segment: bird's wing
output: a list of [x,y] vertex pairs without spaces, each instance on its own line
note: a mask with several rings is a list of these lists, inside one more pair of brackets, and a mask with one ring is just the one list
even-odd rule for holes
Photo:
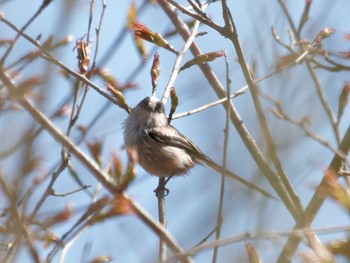
[[249,188],[254,190],[269,198],[274,198],[272,195],[258,186],[246,180],[234,173],[223,168],[223,167],[216,163],[202,152],[191,140],[171,126],[167,127],[157,127],[147,130],[147,134],[153,139],[162,144],[166,146],[170,146],[179,148],[184,150],[197,159],[202,164],[210,167],[220,173],[224,171],[227,176],[235,180]]
[[158,142],[168,146],[176,147],[184,150],[190,154],[197,158],[200,158],[200,155],[204,155],[200,150],[191,140],[171,126],[167,126],[165,127],[157,127],[149,129],[146,132],[150,137]]

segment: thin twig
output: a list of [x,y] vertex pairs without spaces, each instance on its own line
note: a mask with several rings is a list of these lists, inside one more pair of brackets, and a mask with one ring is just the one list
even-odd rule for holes
[[167,3],[170,4],[178,9],[183,13],[195,19],[196,20],[201,22],[211,27],[219,32],[222,31],[222,28],[217,24],[210,19],[209,16],[203,16],[192,12],[188,10],[188,9],[181,5],[177,2],[173,0],[167,0]]
[[91,42],[90,41],[91,31],[93,18],[94,14],[95,6],[95,0],[90,0],[89,18],[88,21],[87,38],[87,43]]
[[75,242],[84,232],[83,230],[85,230],[89,227],[85,226],[87,227],[78,232],[78,233],[74,235],[75,236],[68,241],[70,242],[65,243],[64,247],[63,247],[61,255],[59,261],[59,263],[63,263],[68,261],[64,260],[66,259],[66,256],[69,250]]
[[[216,240],[219,240],[221,236],[222,225],[223,221],[223,205],[224,201],[225,181],[225,173],[227,165],[227,156],[229,140],[230,113],[230,110],[229,110],[231,102],[230,101],[230,91],[231,81],[229,75],[229,64],[227,56],[226,51],[224,53],[226,69],[226,77],[227,95],[226,108],[227,106],[226,117],[225,132],[223,152],[223,167],[221,181],[219,201],[219,207],[217,217],[216,236]],[[212,262],[217,262],[218,252],[219,247],[215,247],[214,249]]]
[[181,61],[182,61],[183,57],[195,39],[199,26],[200,22],[196,21],[193,27],[192,32],[189,38],[187,39],[185,44],[180,52],[179,51],[175,60],[172,72],[166,87],[164,90],[162,101],[164,105],[165,104],[169,96],[171,87],[173,87],[176,79],[179,73]]
[[[68,250],[71,245],[76,239],[79,236],[87,229],[89,225],[85,224],[78,229],[81,224],[89,220],[95,215],[102,211],[109,199],[102,197],[101,199],[97,199],[100,192],[101,184],[97,184],[96,190],[91,199],[92,203],[87,210],[73,225],[62,237],[58,243],[54,247],[48,255],[47,258],[47,262],[51,262],[51,260],[58,251],[58,249],[64,245],[60,259],[64,258]],[[93,209],[90,208],[93,207]]]
[[7,25],[12,29],[18,33],[38,48],[43,53],[42,57],[47,60],[51,62],[62,69],[67,73],[72,76],[80,80],[84,83],[91,87],[95,90],[101,95],[113,103],[117,105],[116,99],[112,96],[108,95],[110,94],[104,90],[100,88],[94,83],[88,79],[83,75],[78,73],[74,70],[68,67],[63,63],[60,61],[50,53],[46,51],[43,47],[32,38],[26,34],[20,31],[19,29],[6,19],[2,17],[0,17],[0,21],[1,21]]
[[35,247],[34,243],[34,239],[30,234],[30,232],[21,217],[16,203],[16,197],[10,187],[7,183],[2,173],[1,171],[0,174],[0,184],[3,190],[3,192],[7,198],[10,204],[11,210],[13,217],[16,221],[12,223],[19,227],[20,234],[18,233],[19,236],[15,238],[22,238],[22,235],[24,235],[25,240],[28,246],[30,253],[31,256],[34,261],[38,263],[42,262],[40,258],[39,254]]
[[69,162],[68,156],[66,156],[64,152],[62,152],[60,165],[59,166],[55,172],[53,173],[50,181],[44,193],[36,204],[30,216],[30,219],[33,220],[37,214],[44,203],[48,196],[50,196],[53,190],[52,189],[53,186],[58,177],[67,166],[68,160]]
[[[42,126],[37,128],[34,124],[33,126],[24,132],[24,136],[11,146],[11,148],[4,150],[2,148],[2,152],[0,152],[0,159],[9,157],[11,155],[22,146],[24,145],[26,141],[33,141],[40,135],[43,130]],[[54,119],[58,117],[58,114],[67,103],[70,99],[71,95],[69,95],[61,101],[57,109],[54,113],[50,115],[50,119]]]
[[345,71],[350,71],[350,66],[349,66],[342,64],[336,62],[331,59],[330,58],[330,57],[325,56],[324,59],[329,63],[334,66],[338,68],[340,68]]
[[[12,50],[14,45],[22,34],[26,29],[41,13],[52,1],[43,0],[41,5],[31,18],[28,21],[17,33],[17,34],[13,40],[10,44],[4,55],[1,59],[0,64],[1,67],[4,66],[6,60]],[[0,16],[1,18],[1,14]]]
[[[68,128],[66,135],[69,136],[71,130],[75,124],[79,117],[86,99],[87,95],[89,89],[87,84],[85,84],[85,87],[83,95],[79,104],[79,106],[77,103],[79,92],[81,89],[80,85],[82,84],[79,80],[76,84],[78,86],[75,88],[74,99],[70,120]],[[86,77],[90,79],[92,75],[96,65],[96,59],[98,54],[100,38],[100,33],[102,26],[102,24],[106,7],[106,5],[103,0],[102,1],[102,8],[100,20],[98,28],[96,32],[97,37],[94,56],[93,59],[92,65]],[[89,43],[90,33],[92,20],[94,11],[95,1],[93,0],[90,3],[90,13],[88,26],[87,43]]]
[[276,109],[272,109],[272,113],[278,118],[293,124],[294,125],[298,127],[309,137],[321,144],[334,153],[339,155],[340,156],[344,159],[346,159],[346,155],[343,153],[338,151],[337,148],[332,146],[328,141],[314,133],[310,128],[306,126],[308,122],[303,119],[300,121],[294,119],[283,111],[282,107],[279,103],[275,102],[277,104],[275,104],[277,108]]
[[[123,41],[127,39],[127,37],[125,36],[129,31],[127,27],[125,26],[123,26],[123,27],[112,42],[108,48],[106,48],[103,54],[99,60],[98,63],[99,65],[103,65],[107,64],[112,57],[111,53],[112,54],[119,48]],[[143,13],[147,6],[151,5],[150,4],[149,0],[144,0],[140,7],[138,9],[138,15],[140,15]],[[144,63],[141,64],[144,65]]]
[[96,31],[96,42],[94,56],[92,61],[92,65],[90,71],[90,75],[95,70],[97,57],[99,50],[100,39],[100,35],[102,27],[102,25],[106,8],[107,7],[105,2],[104,0],[100,0],[102,1],[102,9],[100,18],[99,25]]
[[240,242],[244,241],[253,240],[266,240],[266,239],[270,240],[275,241],[283,237],[298,237],[300,238],[314,231],[318,234],[322,234],[324,235],[336,233],[342,233],[350,231],[350,225],[346,225],[344,226],[338,226],[334,227],[334,226],[316,229],[312,230],[307,227],[294,230],[290,231],[277,232],[273,233],[274,232],[269,232],[247,233],[235,236],[213,241],[214,242],[206,242],[187,251],[183,254],[179,254],[175,255],[168,259],[167,263],[173,262],[182,258],[186,256],[191,256],[196,255],[203,251],[211,249],[218,246],[220,247]]
[[[224,103],[227,102],[227,97],[220,99],[202,106],[192,110],[186,112],[173,115],[172,119],[182,118],[183,117],[187,116],[203,111],[207,109]],[[243,94],[248,90],[248,86],[247,85],[245,86],[236,92],[232,94],[229,96],[230,100]]]
[[[271,72],[266,74],[265,76],[255,79],[255,83],[259,83],[281,72],[291,68],[300,62],[300,60],[310,51],[305,51],[292,62],[282,67],[277,68]],[[180,118],[200,112],[212,107],[223,103],[227,101],[227,97],[218,100],[214,102],[210,103],[207,104],[187,112],[177,114],[172,117],[172,119],[175,119]],[[234,93],[230,95],[230,99],[232,99],[241,95],[245,93],[249,89],[248,85],[244,86]]]
[[[312,66],[310,60],[306,60],[306,65],[309,73],[315,85],[316,90],[321,103],[327,114],[329,120],[332,126],[337,142],[340,143],[341,137],[340,133],[339,128],[337,125],[337,120],[335,115],[329,103],[321,83],[318,76]],[[279,0],[279,3],[283,10],[286,16],[293,33],[299,43],[301,41],[301,37],[294,23],[289,11],[285,2],[285,0]]]
[[[186,1],[192,6],[193,10],[197,12],[197,13],[203,17],[208,19],[210,17],[205,13],[203,8],[204,4],[201,4],[200,6],[197,6],[193,1],[189,0]],[[207,3],[204,5],[208,5],[208,3]]]
[[288,50],[292,53],[296,53],[296,52],[293,48],[293,43],[291,43],[288,45],[283,42],[280,37],[277,33],[274,27],[271,27],[271,31],[272,35],[278,44],[279,44]]
[[333,129],[337,142],[340,143],[341,137],[339,129],[337,125],[337,120],[335,115],[329,103],[323,88],[320,80],[318,76],[313,69],[309,60],[306,60],[306,64],[309,72],[315,84],[315,87],[318,94],[318,96],[323,106],[326,111],[327,115]]
[[47,256],[46,261],[51,262],[53,258],[58,252],[61,247],[64,248],[62,252],[64,258],[64,256],[70,246],[66,249],[65,248],[65,244],[71,244],[79,236],[90,226],[89,222],[94,216],[98,215],[107,204],[109,202],[109,198],[105,197],[100,198],[102,199],[97,200],[93,200],[92,204],[88,208],[86,212],[78,218],[71,228],[62,236],[59,242],[55,245]]
[[76,193],[87,189],[91,187],[93,185],[84,185],[84,186],[80,188],[69,192],[63,193],[58,193],[54,192],[50,195],[60,197],[65,197],[69,195],[75,194]]
[[216,226],[212,229],[214,230],[211,230],[209,234],[206,235],[203,239],[198,242],[195,246],[196,247],[202,244],[208,240],[216,231],[217,227]]

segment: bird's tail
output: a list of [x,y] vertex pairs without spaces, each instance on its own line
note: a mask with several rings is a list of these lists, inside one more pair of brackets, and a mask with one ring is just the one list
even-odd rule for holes
[[[225,176],[227,176],[237,181],[245,186],[258,192],[266,197],[270,198],[274,198],[271,194],[254,184],[244,179],[231,171],[225,170]],[[210,167],[220,173],[223,173],[224,169],[223,167],[216,163],[208,157],[204,155],[202,159],[201,157],[201,163],[205,165]]]

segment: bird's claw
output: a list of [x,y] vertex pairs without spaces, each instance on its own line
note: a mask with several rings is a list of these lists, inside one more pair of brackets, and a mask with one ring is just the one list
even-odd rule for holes
[[156,197],[163,196],[164,196],[164,197],[168,195],[170,191],[169,189],[164,186],[166,185],[159,185],[154,191],[154,192],[156,196]]

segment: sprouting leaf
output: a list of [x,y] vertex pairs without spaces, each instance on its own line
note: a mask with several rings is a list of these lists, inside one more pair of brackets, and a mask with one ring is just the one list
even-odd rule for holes
[[339,97],[338,112],[338,122],[339,122],[341,118],[348,103],[350,92],[350,82],[346,81],[343,88],[341,93]]
[[350,51],[346,51],[344,52],[338,52],[339,56],[340,57],[344,59],[350,60]]
[[47,219],[43,220],[43,225],[47,228],[62,222],[65,222],[71,218],[73,214],[73,209],[72,205],[68,204],[69,205],[66,205],[65,209],[59,212],[53,216]]
[[72,42],[73,38],[73,36],[72,35],[68,35],[68,36],[64,38],[56,43],[53,44],[51,49],[54,49],[67,45]]
[[102,149],[103,145],[101,140],[96,139],[93,141],[87,141],[86,143],[90,152],[94,158],[97,163],[101,166],[102,164]]
[[88,126],[83,125],[79,124],[78,126],[77,124],[77,128],[81,133],[86,134],[88,130]]
[[278,71],[279,70],[289,65],[290,65],[295,62],[299,55],[295,53],[291,53],[293,54],[290,54],[283,56],[279,58],[278,59],[275,65],[275,67]]
[[41,239],[40,240],[44,241],[44,248],[48,248],[53,244],[59,244],[60,240],[60,238],[53,233],[49,231],[45,231],[44,235],[37,238]]
[[146,60],[148,57],[148,52],[142,39],[143,38],[137,37],[139,36],[134,35],[135,43],[140,55],[141,55],[143,61],[147,61]]
[[43,164],[44,157],[39,155],[40,156],[37,156],[33,155],[25,160],[22,164],[23,166],[22,171],[24,174],[28,174],[33,171],[39,169],[40,169],[42,162]]
[[120,184],[123,170],[122,162],[120,160],[119,156],[117,154],[113,153],[112,154],[112,172],[113,178],[115,178],[116,183],[119,184]]
[[176,90],[173,86],[170,90],[171,105],[170,112],[168,118],[168,123],[170,124],[173,115],[176,110],[177,107],[179,103],[179,98],[176,92]]
[[118,90],[110,84],[108,83],[106,83],[106,84],[108,91],[112,93],[116,99],[119,107],[125,110],[129,113],[131,112],[131,110],[125,99],[124,95]]
[[340,184],[337,179],[338,179],[337,173],[334,171],[330,169],[328,169],[325,175],[325,184],[323,184],[321,190],[320,188],[320,193],[324,195],[328,196],[335,200],[341,205],[347,209],[350,214],[350,191],[342,186]]
[[133,22],[132,24],[132,28],[134,32],[135,35],[147,41],[154,43],[155,41],[155,33],[147,27],[142,24],[137,22]]
[[65,117],[70,115],[72,110],[72,106],[69,104],[65,104],[67,105],[64,105],[54,113],[53,118],[59,118],[65,116]]
[[124,191],[135,178],[136,176],[136,165],[138,161],[137,149],[129,147],[127,149],[127,153],[129,158],[126,170],[123,175],[122,177],[122,181],[120,185],[118,185],[118,187],[120,191]]
[[155,44],[160,47],[164,48],[172,52],[177,54],[177,51],[163,38],[161,34],[154,32],[144,25],[138,22],[133,22],[132,24],[132,28],[134,32],[135,36],[136,36],[150,42]]
[[88,218],[92,215],[95,215],[88,220],[87,224],[92,224],[99,221],[103,220],[102,217],[104,218],[104,217],[101,212],[108,204],[110,202],[110,198],[106,196],[104,196],[95,202],[91,204],[88,208],[88,209],[81,218],[80,221],[82,221]]
[[160,64],[159,54],[157,53],[155,53],[153,62],[152,67],[150,73],[151,73],[152,83],[153,89],[152,94],[154,93],[158,84],[158,81],[160,74],[161,69]]
[[334,255],[340,255],[345,256],[349,261],[350,259],[350,239],[346,239],[346,238],[344,239],[334,240],[327,244],[326,246],[329,251]]
[[110,262],[114,260],[114,258],[113,257],[104,255],[105,256],[99,256],[95,258],[91,261],[88,263],[101,263]]
[[335,29],[333,28],[323,28],[318,34],[315,39],[315,42],[321,42],[326,38],[330,37],[331,35],[335,33]]
[[16,92],[20,94],[18,95],[24,95],[28,96],[33,95],[33,88],[38,86],[42,83],[43,79],[42,76],[34,76],[25,80],[18,85],[18,89]]
[[116,78],[110,70],[106,68],[102,67],[103,68],[96,68],[92,73],[93,76],[97,76],[102,78],[103,80],[111,85],[116,89],[122,92],[123,91],[126,89],[133,88],[137,87],[137,84],[132,82],[131,82],[124,84],[120,84],[117,80]]
[[344,34],[345,39],[349,41],[350,41],[350,33],[348,32]]
[[258,253],[254,247],[247,242],[245,244],[245,248],[247,252],[249,260],[250,263],[262,263],[262,261]]
[[129,199],[124,196],[124,194],[116,194],[110,203],[111,207],[109,211],[108,210],[106,214],[109,218],[110,217],[129,214],[133,212],[133,209]]
[[10,45],[15,41],[12,39],[0,39],[0,47],[6,45]]
[[204,64],[211,61],[215,60],[217,58],[224,56],[224,51],[218,51],[216,52],[211,52],[203,54],[201,54],[197,56],[193,59],[185,63],[184,66],[181,67],[180,70],[181,71],[190,67],[197,64]]
[[88,71],[88,68],[90,64],[90,49],[89,44],[83,41],[83,37],[81,38],[80,38],[76,41],[76,45],[75,47],[77,50],[78,66],[81,73],[85,75]]
[[135,1],[132,1],[129,8],[127,18],[127,22],[126,24],[127,28],[131,29],[132,28],[132,24],[136,21],[137,15],[137,7]]
[[[46,41],[41,44],[41,50],[47,50],[47,51],[52,49],[55,38],[52,34],[51,37],[50,35]],[[38,39],[37,41],[39,42]]]

